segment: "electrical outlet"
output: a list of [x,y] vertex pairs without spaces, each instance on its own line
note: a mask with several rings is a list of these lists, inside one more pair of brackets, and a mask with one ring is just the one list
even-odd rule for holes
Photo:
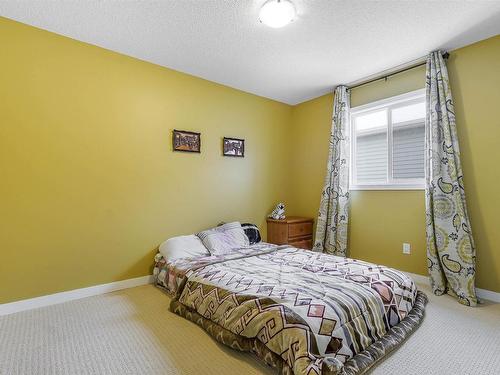
[[410,243],[403,243],[403,254],[410,254],[411,252],[411,247]]

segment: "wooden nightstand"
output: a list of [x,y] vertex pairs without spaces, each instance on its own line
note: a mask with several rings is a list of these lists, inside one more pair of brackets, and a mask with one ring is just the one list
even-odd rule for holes
[[313,220],[312,218],[298,217],[290,216],[283,220],[267,219],[267,242],[280,245],[284,244],[288,244],[294,247],[306,249],[312,249],[312,242]]

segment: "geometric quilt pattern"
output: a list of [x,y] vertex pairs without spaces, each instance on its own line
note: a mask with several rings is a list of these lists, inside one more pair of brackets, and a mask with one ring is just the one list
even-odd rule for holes
[[226,258],[222,257],[213,262],[207,261],[183,268],[184,281],[179,282],[183,289],[177,293],[178,302],[224,329],[242,337],[257,339],[272,352],[279,356],[297,374],[320,374],[323,365],[340,370],[345,362],[378,340],[409,314],[417,296],[417,288],[411,279],[400,271],[357,260],[283,246],[264,247],[257,250]]

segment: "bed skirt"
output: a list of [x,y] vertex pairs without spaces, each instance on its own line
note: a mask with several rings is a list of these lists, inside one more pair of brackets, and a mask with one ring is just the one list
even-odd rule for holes
[[[336,368],[328,366],[328,361],[323,363],[322,374],[327,375],[356,375],[363,374],[380,361],[391,352],[400,346],[418,327],[423,319],[427,296],[419,290],[412,309],[409,313],[401,322],[390,329],[387,334],[364,350],[358,353],[348,360],[340,370]],[[219,342],[238,351],[251,352],[268,365],[278,370],[278,374],[293,375],[293,371],[281,357],[267,348],[262,342],[255,338],[248,338],[237,335],[193,311],[174,299],[169,306],[171,311],[197,324]]]

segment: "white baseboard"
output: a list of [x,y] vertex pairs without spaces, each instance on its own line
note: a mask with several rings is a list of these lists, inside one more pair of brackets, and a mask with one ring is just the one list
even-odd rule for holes
[[500,293],[488,290],[477,288],[476,287],[476,292],[478,297],[481,299],[483,299],[498,303],[500,303]]
[[[481,299],[483,299],[498,303],[500,303],[500,293],[492,291],[479,288],[476,288],[476,292],[478,297]],[[412,278],[415,282],[430,285],[430,281],[428,276],[421,275],[407,272],[404,273],[406,274]]]
[[134,287],[151,283],[153,282],[153,275],[141,277],[87,287],[38,297],[13,302],[4,304],[0,304],[0,316],[56,304],[92,296],[99,295],[115,291]]
[[[0,316],[56,304],[107,293],[120,290],[148,284],[153,282],[153,275],[130,279],[73,290],[13,302],[4,304],[0,304]],[[500,303],[500,293],[478,288],[475,289],[479,298],[495,302]],[[416,282],[428,285],[430,285],[428,276],[405,272],[409,276]]]

